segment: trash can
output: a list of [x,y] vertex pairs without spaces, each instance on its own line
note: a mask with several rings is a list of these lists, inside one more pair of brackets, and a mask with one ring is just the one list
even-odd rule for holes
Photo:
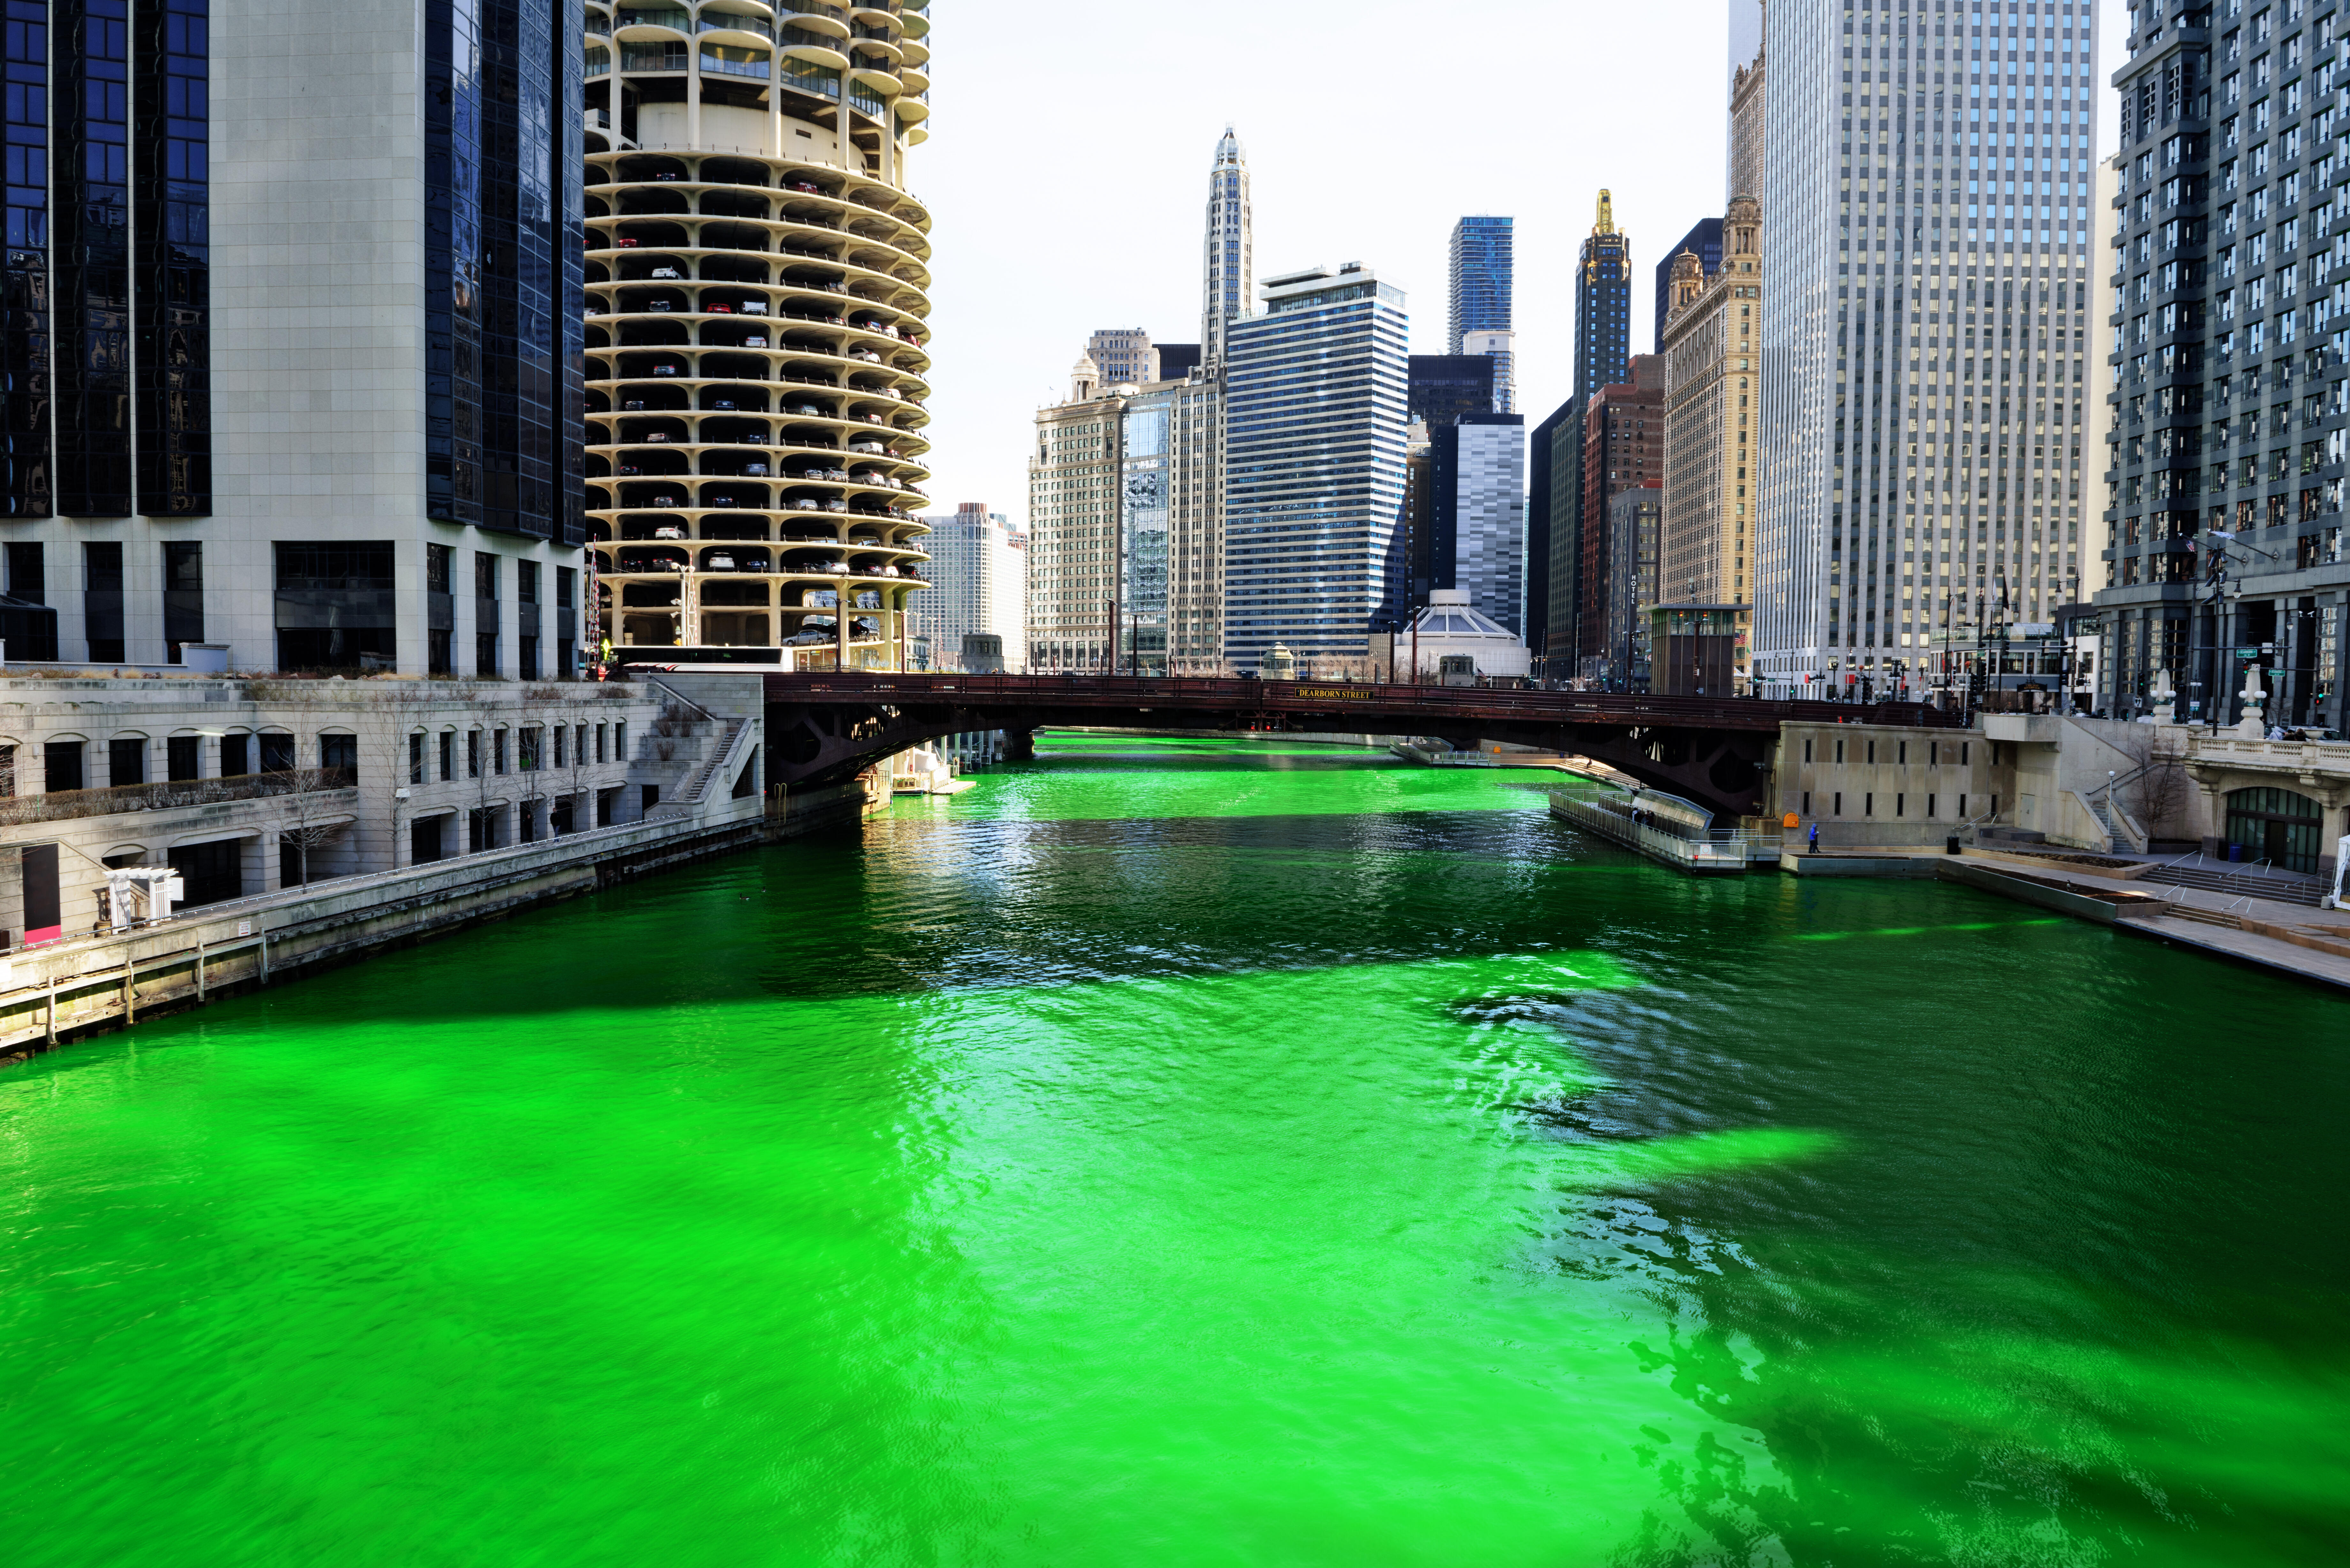
[[1946,854],[1952,856],[1961,855],[1961,846],[1960,838],[1956,836],[1949,836],[1946,840]]
[[2230,843],[2228,846],[2227,858],[2230,863],[2240,863],[2243,861],[2245,853],[2243,846]]

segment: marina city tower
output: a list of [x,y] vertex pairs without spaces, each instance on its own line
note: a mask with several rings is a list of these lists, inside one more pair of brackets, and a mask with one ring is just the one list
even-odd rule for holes
[[786,8],[744,0],[623,6],[590,0],[585,5],[588,528],[605,634],[619,645],[690,646],[714,658],[800,668],[903,668],[910,603],[922,583],[930,259],[930,213],[908,190],[910,155],[927,138],[930,6],[903,0],[797,0]]

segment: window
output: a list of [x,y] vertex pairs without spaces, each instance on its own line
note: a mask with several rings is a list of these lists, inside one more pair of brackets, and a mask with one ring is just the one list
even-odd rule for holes
[[1873,791],[1865,793],[1864,816],[1873,816],[1874,805]]
[[503,807],[481,807],[467,812],[469,852],[477,853],[497,847],[499,843],[500,820],[504,814]]
[[608,761],[607,747],[607,725],[600,722],[595,725],[595,762],[600,764]]
[[146,768],[147,741],[142,737],[117,739],[109,742],[109,784],[115,786],[140,784],[147,782]]
[[250,770],[250,737],[244,734],[232,734],[224,737],[221,743],[221,776],[234,777],[245,775]]
[[423,784],[426,781],[426,736],[420,732],[409,736],[409,755],[408,782],[411,784]]
[[84,542],[85,581],[84,606],[88,656],[92,661],[120,663],[126,659],[124,621],[124,571],[121,544],[115,542]]
[[569,727],[556,724],[552,730],[553,751],[551,765],[560,771],[566,764],[566,742]]
[[168,864],[186,885],[182,907],[233,900],[244,896],[243,840],[226,839],[168,849]]
[[503,727],[493,732],[493,771],[495,775],[504,775],[508,771],[508,746],[509,732]]
[[202,738],[197,735],[168,737],[167,742],[167,779],[171,782],[192,781],[200,778]]
[[517,732],[517,770],[525,773],[539,771],[542,765],[543,727],[527,725]]
[[443,544],[426,545],[426,597],[429,674],[447,676],[454,674],[452,648],[454,616],[452,583],[453,547]]
[[499,637],[502,617],[499,602],[499,556],[483,552],[474,553],[475,628],[475,674],[482,679],[497,679],[501,672]]
[[84,787],[83,742],[78,741],[54,741],[44,743],[44,790],[49,793],[76,791]]
[[466,774],[467,778],[479,779],[482,775],[483,763],[482,731],[475,730],[466,732],[467,751]]
[[296,766],[295,737],[289,733],[264,733],[259,736],[260,772],[265,774],[292,772]]
[[1904,816],[1906,813],[1906,794],[1897,792],[1895,815],[1898,819]]
[[1842,816],[1842,796],[1841,792],[1835,792],[1833,795],[1833,815]]
[[1926,816],[1929,821],[1936,816],[1936,794],[1930,792],[1927,797],[1925,812]]
[[540,563],[519,559],[515,564],[517,611],[518,675],[524,680],[536,680],[539,677],[539,607]]
[[1811,763],[1814,760],[1814,740],[1806,739],[1804,744],[1804,760],[1805,763]]
[[319,764],[322,769],[348,771],[355,774],[359,765],[357,739],[356,735],[327,733],[319,736]]
[[167,662],[182,664],[182,648],[189,643],[202,643],[205,638],[202,542],[166,542],[162,546],[164,590],[162,631]]
[[448,782],[454,778],[453,752],[454,735],[452,732],[442,732],[439,737],[438,756],[438,777],[442,782]]
[[390,541],[322,542],[281,541],[275,545],[275,610],[278,667],[285,670],[351,670],[389,667],[396,651],[394,546]]
[[614,760],[623,762],[627,761],[627,722],[621,721],[614,723]]

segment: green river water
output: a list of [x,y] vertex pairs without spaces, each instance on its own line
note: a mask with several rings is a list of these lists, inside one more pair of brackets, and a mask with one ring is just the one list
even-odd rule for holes
[[1045,754],[951,801],[904,802],[861,831],[725,861],[90,1043],[0,1073],[0,1563],[48,1565],[1026,1565],[2321,1564],[2350,1560],[2348,1008],[2329,996],[1966,890],[1929,884],[1683,878],[1568,831],[1544,813],[1548,774],[1415,770],[1362,752],[1047,737]]

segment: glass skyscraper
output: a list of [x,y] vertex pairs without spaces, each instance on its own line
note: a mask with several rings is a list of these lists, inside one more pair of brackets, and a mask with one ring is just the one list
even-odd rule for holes
[[2086,2],[1997,6],[1783,0],[1768,8],[1767,171],[1761,211],[1772,233],[1773,283],[1762,300],[1762,452],[1753,666],[1766,695],[1818,692],[1824,684],[1922,697],[1938,650],[1992,625],[2043,621],[2078,591],[2083,441],[2091,387],[2086,337],[2095,156],[2095,22]]
[[1461,217],[1451,233],[1449,248],[1450,310],[1447,353],[1457,355],[1466,352],[1463,343],[1466,333],[1513,330],[1513,218],[1481,215]]
[[1450,303],[1448,355],[1486,357],[1495,361],[1491,408],[1494,412],[1514,412],[1516,386],[1513,305],[1513,218],[1504,216],[1464,216],[1457,222],[1449,244]]
[[1226,659],[1252,671],[1279,642],[1306,668],[1331,673],[1368,661],[1370,631],[1400,612],[1389,600],[1402,570],[1391,555],[1404,496],[1409,388],[1408,323],[1404,295],[1357,263],[1334,271],[1319,268],[1268,280],[1262,312],[1231,323],[1226,386],[1224,618]]

